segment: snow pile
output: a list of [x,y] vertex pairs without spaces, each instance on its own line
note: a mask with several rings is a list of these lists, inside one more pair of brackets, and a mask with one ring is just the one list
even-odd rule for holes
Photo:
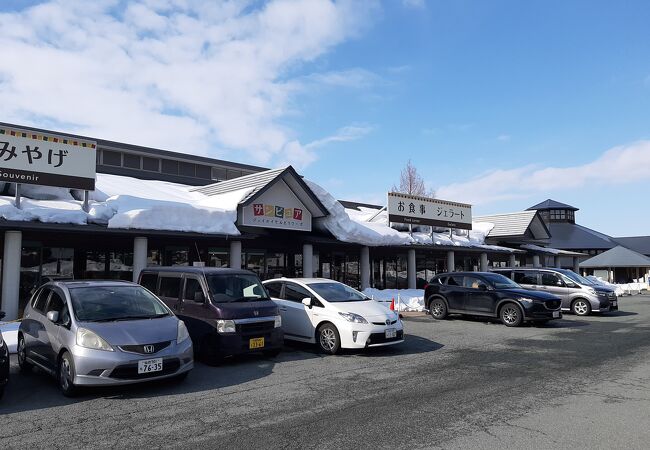
[[634,295],[639,293],[643,290],[649,290],[649,284],[644,282],[640,282],[620,284],[616,284],[610,283],[606,281],[599,277],[592,275],[585,277],[597,285],[598,285],[614,289],[617,296],[630,295]]
[[20,325],[20,322],[0,322],[0,331],[2,334],[3,339],[6,343],[8,347],[9,353],[15,353],[17,345],[17,339],[18,329]]
[[395,310],[402,311],[424,311],[424,290],[418,289],[410,289],[402,290],[392,289],[382,290],[371,288],[367,288],[362,292],[366,295],[383,304],[387,307],[389,307],[394,298],[395,304]]

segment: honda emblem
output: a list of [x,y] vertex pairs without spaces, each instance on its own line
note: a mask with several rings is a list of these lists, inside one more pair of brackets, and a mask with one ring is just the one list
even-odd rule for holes
[[154,345],[144,345],[143,349],[145,354],[146,353],[149,354],[154,353],[155,349]]
[[253,312],[254,316],[259,316],[259,312],[258,310],[254,310]]

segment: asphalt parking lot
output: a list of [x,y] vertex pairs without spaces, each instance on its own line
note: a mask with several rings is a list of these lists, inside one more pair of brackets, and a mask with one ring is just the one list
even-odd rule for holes
[[95,447],[264,448],[647,448],[650,437],[650,296],[622,297],[619,311],[607,315],[579,318],[569,315],[544,327],[526,326],[514,329],[487,320],[455,318],[437,323],[428,317],[407,318],[405,324],[408,335],[403,345],[361,352],[346,352],[340,356],[323,356],[307,345],[289,345],[278,358],[245,358],[212,368],[199,363],[183,384],[160,383],[116,389],[92,390],[73,400],[60,395],[54,381],[41,373],[20,376],[13,360],[12,380],[0,404],[0,440],[3,448],[91,448]]

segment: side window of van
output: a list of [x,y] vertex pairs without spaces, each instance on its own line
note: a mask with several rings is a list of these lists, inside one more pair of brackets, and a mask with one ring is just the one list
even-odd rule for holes
[[542,285],[547,286],[560,287],[564,286],[564,284],[561,280],[559,276],[553,273],[547,272],[542,272],[542,278],[541,276]]
[[514,271],[514,281],[519,284],[532,285],[538,285],[537,276],[537,272],[533,271]]
[[179,298],[181,282],[183,280],[179,277],[161,277],[160,282],[160,287],[159,296],[162,297],[177,299]]
[[140,284],[144,287],[151,291],[151,292],[156,293],[157,287],[158,277],[157,273],[143,273],[140,278]]
[[205,296],[199,280],[195,278],[191,278],[187,277],[185,281],[184,301],[192,301],[198,303],[205,303]]

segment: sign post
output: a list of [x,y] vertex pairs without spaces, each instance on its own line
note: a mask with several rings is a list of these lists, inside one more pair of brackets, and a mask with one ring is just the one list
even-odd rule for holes
[[0,182],[11,182],[16,183],[16,204],[20,205],[20,184],[29,184],[61,187],[85,190],[94,190],[96,174],[96,142],[73,137],[62,136],[36,131],[31,131],[10,127],[0,126]]
[[472,230],[472,218],[471,205],[430,198],[390,192],[388,195],[388,206],[389,222],[404,223],[411,225],[424,225],[435,226],[453,229],[461,229]]

